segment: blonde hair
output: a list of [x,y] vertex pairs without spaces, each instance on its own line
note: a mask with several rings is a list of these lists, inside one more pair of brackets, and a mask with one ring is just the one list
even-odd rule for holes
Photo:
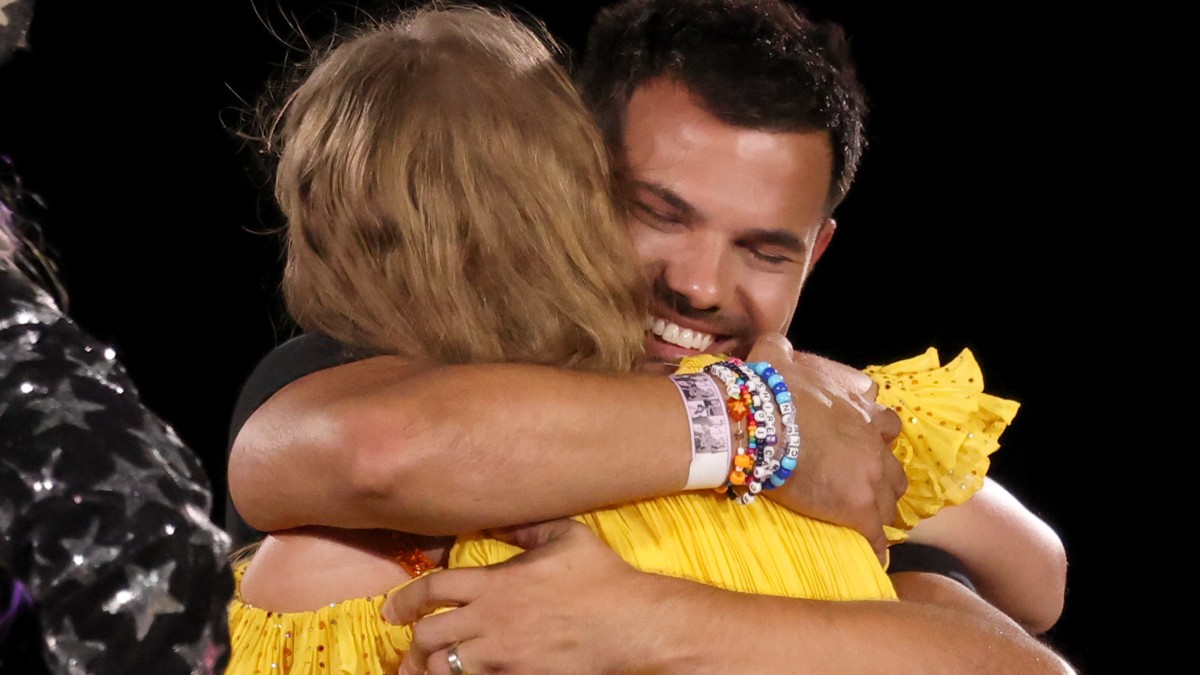
[[302,328],[327,334],[349,345],[441,363],[513,361],[593,369],[630,369],[641,352],[647,298],[632,246],[614,205],[608,156],[601,136],[564,69],[537,33],[509,16],[471,6],[419,9],[391,22],[374,24],[338,44],[320,58],[285,102],[269,136],[280,151],[274,192],[287,222],[287,260],[282,286],[288,310]]

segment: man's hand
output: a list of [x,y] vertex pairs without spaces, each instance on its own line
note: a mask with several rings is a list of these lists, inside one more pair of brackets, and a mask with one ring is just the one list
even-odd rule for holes
[[900,462],[892,455],[891,447],[900,430],[900,423],[893,411],[874,402],[874,381],[859,371],[811,354],[793,352],[790,344],[782,335],[770,334],[759,338],[749,356],[749,361],[768,361],[784,376],[796,407],[796,420],[802,439],[797,468],[784,486],[776,490],[764,492],[769,498],[797,513],[850,527],[863,533],[882,560],[887,543],[882,527],[894,521],[897,502],[907,488],[907,480]]
[[[642,574],[626,564],[584,526],[572,520],[557,520],[493,533],[496,537],[530,550],[502,564],[489,567],[450,570],[427,575],[392,593],[383,609],[384,618],[395,624],[415,623],[413,644],[401,667],[402,675],[449,675],[448,653],[454,646],[465,672],[563,673],[640,672],[654,638],[654,607],[640,591]],[[456,608],[433,615],[440,608]]]

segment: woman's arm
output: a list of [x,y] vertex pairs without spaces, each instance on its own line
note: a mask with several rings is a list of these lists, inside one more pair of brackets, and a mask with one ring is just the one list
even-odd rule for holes
[[[1066,560],[1064,548],[1056,533],[995,481],[986,478],[984,486],[962,505],[943,507],[934,517],[919,521],[910,534],[910,541],[936,547],[951,554],[965,565],[973,583],[983,598],[1035,633],[1043,632],[1054,625],[1062,611],[1065,594]],[[862,387],[863,394],[874,400],[879,391],[873,382],[861,383],[862,373],[844,365],[830,374],[841,379],[849,386]],[[832,369],[840,364],[827,362]]]
[[1055,624],[1062,612],[1065,594],[1067,564],[1065,551],[1061,540],[1051,527],[1031,512],[1006,490],[993,480],[987,479],[982,489],[961,505],[945,507],[932,518],[922,521],[911,531],[911,541],[937,547],[954,555],[965,565],[980,595],[1034,633],[1044,632]]
[[[585,527],[572,521],[555,521],[505,535],[530,550],[499,566],[445,571],[423,577],[391,594],[383,614],[393,623],[415,622],[413,647],[402,667],[402,673],[448,674],[447,651],[454,645],[465,669],[476,672],[570,673],[715,673],[748,672],[861,673],[971,673],[1070,674],[1070,666],[1008,618],[953,581],[934,575],[908,573],[897,580],[909,601],[819,601],[735,593],[691,582],[637,571],[623,562]],[[435,609],[454,606],[454,611],[432,614]]]

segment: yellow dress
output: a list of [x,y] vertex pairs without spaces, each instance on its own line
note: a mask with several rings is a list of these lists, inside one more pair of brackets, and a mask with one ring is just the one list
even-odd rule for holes
[[[763,498],[746,507],[712,491],[696,491],[606,508],[576,516],[629,563],[638,569],[742,592],[829,600],[896,599],[890,581],[866,540],[855,531],[795,514]],[[902,419],[902,431],[893,450],[905,465],[910,484],[888,538],[898,542],[919,519],[931,516],[945,505],[962,503],[980,488],[999,436],[1017,412],[1017,403],[983,394],[981,371],[968,350],[942,367],[933,348],[918,357],[865,371],[879,384],[878,401],[895,409]],[[412,637],[408,628],[388,625],[378,617],[385,595],[354,599],[309,612],[271,613],[234,600],[230,608],[232,658],[228,673],[395,673]],[[520,550],[482,535],[460,537],[450,552],[449,567],[472,567],[502,562]]]

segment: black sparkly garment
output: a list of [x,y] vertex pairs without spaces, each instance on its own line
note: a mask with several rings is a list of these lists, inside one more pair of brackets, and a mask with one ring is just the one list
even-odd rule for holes
[[[228,658],[226,607],[232,595],[228,537],[210,523],[211,494],[201,465],[172,429],[144,407],[113,350],[91,338],[58,310],[51,299],[9,264],[0,259],[0,583],[8,582],[0,592],[0,637],[10,628],[0,658],[37,651],[37,640],[51,673],[221,673]],[[18,630],[29,604],[29,597],[41,625],[32,636]],[[0,662],[0,672],[17,672],[16,662]]]

